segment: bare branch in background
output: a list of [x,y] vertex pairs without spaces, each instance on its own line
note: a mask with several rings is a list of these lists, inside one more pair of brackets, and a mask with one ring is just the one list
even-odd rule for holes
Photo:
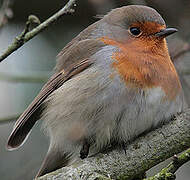
[[169,46],[170,54],[171,58],[174,63],[179,60],[181,60],[181,57],[183,57],[183,55],[189,52],[190,52],[190,46],[189,42],[187,42],[181,39],[183,38],[180,37],[176,37],[178,38],[174,38],[169,41]]
[[11,8],[12,4],[13,4],[13,0],[3,0],[0,8],[0,28],[1,28],[9,21],[7,20],[13,17],[13,12]]
[[179,156],[175,155],[173,157],[173,161],[165,168],[160,171],[162,172],[160,172],[153,177],[151,177],[143,180],[172,180],[176,179],[176,177],[174,173],[184,164],[190,160],[190,149],[187,150],[180,155]]
[[28,41],[44,30],[51,24],[54,22],[64,14],[72,13],[75,11],[71,8],[75,5],[76,0],[69,0],[69,2],[60,10],[52,16],[42,23],[37,26],[37,27],[30,31],[29,29],[31,24],[33,23],[40,22],[36,19],[39,19],[35,16],[29,16],[28,20],[26,24],[26,26],[24,30],[21,34],[22,35],[17,36],[14,41],[8,48],[0,57],[0,62],[1,62],[7,57],[19,48]]
[[177,59],[181,56],[188,52],[190,52],[190,45],[188,42],[187,44],[183,44],[185,45],[180,49],[181,51],[173,57],[173,59]]
[[146,1],[144,0],[131,0],[130,3],[135,4],[143,5],[147,5]]
[[0,122],[1,124],[6,123],[12,122],[13,121],[17,119],[21,114],[22,113],[17,113],[19,114],[15,114],[4,117],[0,117]]
[[21,82],[22,83],[45,83],[48,79],[52,73],[48,72],[40,72],[34,71],[36,72],[27,72],[27,74],[19,73],[12,73],[0,72],[0,80],[3,81],[15,83]]

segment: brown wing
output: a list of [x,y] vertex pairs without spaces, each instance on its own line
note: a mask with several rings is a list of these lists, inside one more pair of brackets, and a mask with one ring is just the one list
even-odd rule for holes
[[8,140],[7,148],[9,149],[16,148],[22,144],[28,134],[35,123],[38,119],[36,115],[38,114],[40,110],[39,110],[42,103],[50,94],[61,86],[62,86],[64,82],[65,82],[77,74],[89,67],[92,63],[92,62],[87,59],[85,59],[79,63],[74,65],[66,70],[65,73],[63,70],[53,76],[52,77],[44,86],[38,95],[33,101],[19,118],[15,124],[15,126]]
[[61,51],[57,57],[57,63],[55,68],[56,72],[60,72],[63,68],[68,67],[70,67],[72,64],[77,62],[81,60],[82,59],[86,59],[90,57],[104,47],[105,45],[104,43],[97,39],[84,39],[86,40],[76,41],[72,41]]

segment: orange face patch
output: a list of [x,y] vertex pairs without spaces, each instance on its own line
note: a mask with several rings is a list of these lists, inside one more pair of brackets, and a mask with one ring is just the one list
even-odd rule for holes
[[165,25],[161,25],[154,22],[145,22],[141,23],[139,22],[135,22],[137,23],[133,23],[130,27],[139,27],[141,31],[142,31],[144,36],[149,37],[147,36],[153,35],[158,32],[161,31],[161,30],[166,28],[166,27]]
[[104,38],[99,39],[106,44],[118,47],[119,49],[117,52],[113,53],[112,57],[115,61],[113,62],[111,66],[118,71],[121,77],[125,82],[128,87],[145,89],[155,87],[161,87],[164,91],[166,95],[167,99],[174,100],[181,88],[180,82],[176,71],[174,66],[169,56],[165,39],[164,39],[159,43],[157,44],[154,39],[150,40],[142,39],[138,38],[130,39],[125,43],[116,41],[107,37],[102,37]]

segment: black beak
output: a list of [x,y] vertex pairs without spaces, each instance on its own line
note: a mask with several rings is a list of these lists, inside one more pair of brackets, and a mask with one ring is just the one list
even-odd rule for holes
[[154,35],[157,37],[164,38],[178,31],[176,28],[165,28],[167,29],[163,29],[159,32]]

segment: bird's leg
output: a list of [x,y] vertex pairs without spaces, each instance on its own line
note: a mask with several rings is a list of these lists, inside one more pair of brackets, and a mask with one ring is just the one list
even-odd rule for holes
[[90,145],[87,139],[85,138],[83,141],[83,145],[81,150],[80,153],[80,158],[83,159],[87,157],[89,152]]
[[122,146],[123,151],[124,149],[125,155],[126,153],[126,146],[125,142],[121,142],[123,143],[121,144]]

